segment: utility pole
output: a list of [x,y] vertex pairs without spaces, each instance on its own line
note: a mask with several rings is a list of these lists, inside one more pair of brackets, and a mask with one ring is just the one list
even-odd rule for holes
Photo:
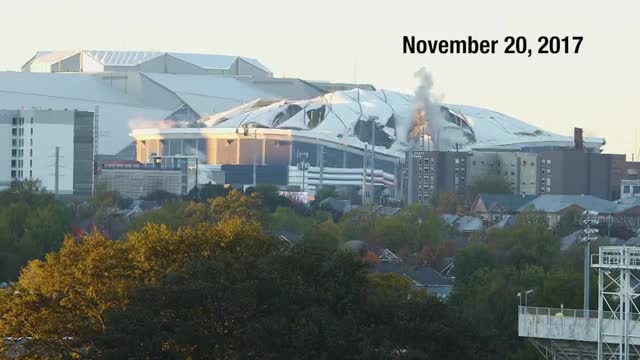
[[308,153],[304,152],[300,153],[299,152],[298,159],[299,159],[298,164],[298,169],[302,171],[302,192],[306,191],[305,190],[305,179],[306,171],[309,167],[309,163],[306,161],[308,156]]
[[364,206],[366,201],[366,196],[367,182],[366,178],[367,174],[367,143],[364,144],[363,162],[363,166],[362,185],[362,206]]
[[592,228],[590,227],[599,224],[598,217],[598,212],[588,210],[583,212],[583,217],[584,233],[581,239],[584,244],[584,280],[583,309],[585,318],[588,318],[589,310],[589,298],[590,276],[589,272],[590,260],[590,243],[597,239],[598,229]]
[[255,128],[254,131],[253,152],[253,186],[255,190],[255,188],[257,184],[256,165],[257,159],[257,128]]
[[377,116],[369,116],[369,120],[371,123],[371,177],[370,198],[372,199],[372,203],[374,201],[375,191],[374,192],[375,186],[374,178],[375,166],[375,140],[376,122],[378,118]]
[[60,155],[60,150],[59,146],[56,146],[55,151],[55,163],[54,167],[55,167],[54,171],[55,181],[55,194],[59,196],[59,169],[60,165],[59,161]]
[[323,188],[323,182],[324,162],[324,147],[322,144],[318,143],[318,152],[320,173],[319,176],[319,188]]

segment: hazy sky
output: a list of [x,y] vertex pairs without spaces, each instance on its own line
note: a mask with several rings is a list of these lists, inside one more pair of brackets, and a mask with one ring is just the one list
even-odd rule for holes
[[[484,107],[511,115],[551,131],[569,135],[575,125],[583,127],[587,136],[601,136],[607,138],[606,152],[632,154],[640,131],[640,69],[640,2],[636,0],[599,2],[573,1],[385,1],[326,0],[322,1],[245,1],[183,0],[179,1],[123,0],[98,1],[76,0],[2,0],[0,4],[0,70],[17,70],[38,50],[79,49],[157,50],[241,55],[258,58],[278,76],[371,83],[377,87],[412,92],[416,85],[412,74],[423,65],[433,73],[437,90],[447,102]],[[402,35],[413,35],[422,39],[458,39],[471,35],[479,39],[503,39],[508,35],[527,37],[531,48],[536,47],[538,35],[585,36],[578,55],[534,55],[530,58],[517,55],[402,55]]]

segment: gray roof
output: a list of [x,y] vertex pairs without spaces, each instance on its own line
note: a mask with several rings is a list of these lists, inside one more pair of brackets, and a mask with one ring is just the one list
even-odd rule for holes
[[427,266],[413,266],[402,263],[386,263],[382,262],[374,265],[373,270],[380,273],[394,273],[400,275],[406,276],[421,286],[451,286],[452,284],[451,280],[446,278],[438,272]]
[[454,223],[457,229],[462,232],[474,232],[482,230],[483,226],[483,222],[480,218],[469,216],[462,216]]
[[499,207],[503,209],[507,212],[516,212],[519,208],[528,203],[532,201],[538,197],[537,195],[527,195],[505,194],[488,194],[484,193],[478,195],[478,198],[482,200],[484,204],[489,211],[493,210]]
[[332,197],[328,197],[320,202],[321,207],[322,206],[328,206],[332,208],[334,210],[340,212],[344,212],[348,207],[351,201],[347,200],[340,200]]
[[603,213],[615,212],[615,203],[589,195],[541,195],[532,201],[522,206],[517,210],[520,212],[526,210],[529,206],[533,206],[537,210],[541,210],[547,213],[555,213],[560,212],[572,206],[576,206],[582,209],[587,210],[595,211]]
[[455,223],[459,218],[459,216],[454,214],[443,214],[440,216],[443,221],[449,225],[453,226]]
[[492,226],[492,228],[503,229],[508,228],[514,225],[515,223],[515,217],[512,215],[507,215],[501,220]]

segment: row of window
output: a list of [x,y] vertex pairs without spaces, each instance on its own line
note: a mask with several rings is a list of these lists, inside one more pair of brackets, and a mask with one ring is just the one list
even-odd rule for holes
[[[625,185],[623,188],[623,193],[627,194],[631,193],[634,194],[640,194],[640,185],[635,185],[631,186],[629,185]],[[633,190],[632,192],[630,191]]]
[[[15,126],[23,126],[25,121],[24,117],[13,117],[12,120],[12,125]],[[30,118],[30,123],[33,124],[33,117]]]

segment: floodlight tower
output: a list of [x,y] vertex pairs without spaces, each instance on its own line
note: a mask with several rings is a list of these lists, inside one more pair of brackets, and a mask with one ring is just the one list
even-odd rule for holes
[[589,272],[590,262],[590,243],[597,239],[598,229],[591,227],[599,224],[598,216],[598,212],[586,210],[582,213],[584,230],[580,241],[584,243],[584,289],[583,308],[585,317],[588,317],[589,309],[589,290],[590,276]]
[[638,346],[638,319],[640,312],[637,302],[640,290],[640,247],[630,246],[603,246],[599,248],[599,254],[594,256],[593,267],[598,270],[598,312],[597,331],[598,335],[597,360],[627,360],[640,358],[640,346]]

